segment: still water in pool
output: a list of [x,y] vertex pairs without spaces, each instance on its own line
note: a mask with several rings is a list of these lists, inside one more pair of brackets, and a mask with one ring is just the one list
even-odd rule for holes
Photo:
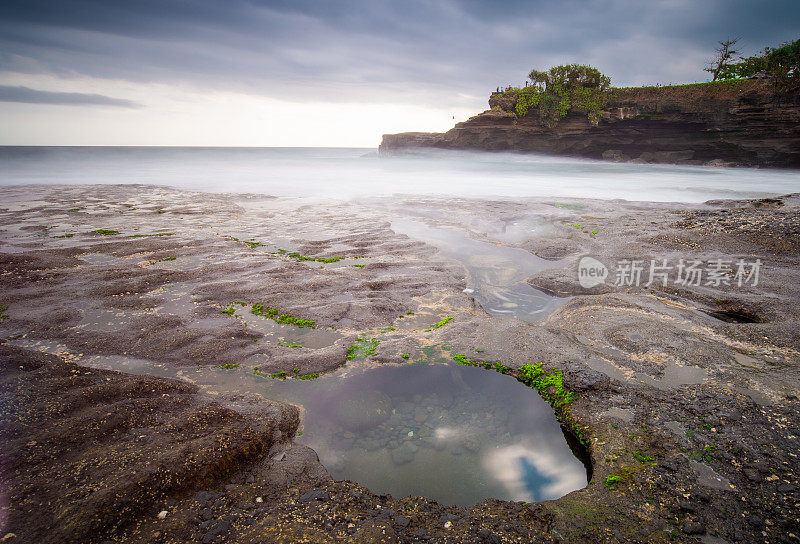
[[336,373],[311,381],[287,379],[269,381],[267,396],[302,405],[304,428],[299,440],[315,449],[333,477],[356,481],[377,493],[389,493],[396,496],[427,496],[445,504],[471,505],[490,497],[513,500],[536,501],[556,498],[587,485],[587,473],[583,465],[572,453],[550,407],[536,393],[511,377],[480,369],[448,363],[419,363],[402,366],[380,367],[348,372],[346,378]]

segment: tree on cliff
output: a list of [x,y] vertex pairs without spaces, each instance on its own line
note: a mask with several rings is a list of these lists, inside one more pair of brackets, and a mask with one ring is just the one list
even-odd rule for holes
[[605,101],[605,94],[610,85],[610,77],[604,75],[597,69],[587,65],[571,64],[552,67],[546,71],[532,70],[529,74],[532,85],[519,89],[513,89],[517,97],[515,111],[520,118],[534,113],[548,126],[554,126],[573,109],[585,113],[593,124],[598,123]]
[[739,62],[726,65],[719,73],[719,79],[753,78],[759,74],[769,75],[779,92],[800,92],[800,39],[791,42],[787,42],[776,48],[767,47],[759,54],[750,57],[740,58]]
[[730,62],[731,58],[739,52],[734,50],[731,47],[737,43],[738,39],[730,39],[718,42],[720,46],[716,49],[717,55],[704,70],[712,74],[712,81],[715,81],[719,78],[720,74]]

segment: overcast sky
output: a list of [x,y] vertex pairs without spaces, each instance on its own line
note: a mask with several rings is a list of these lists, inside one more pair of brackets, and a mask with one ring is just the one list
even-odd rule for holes
[[453,124],[485,109],[489,92],[499,85],[522,84],[529,69],[573,62],[590,63],[612,77],[614,86],[705,81],[704,67],[719,40],[735,36],[744,55],[800,37],[800,1],[653,0],[527,1],[455,0],[245,1],[241,0],[0,0],[0,144],[45,145],[134,145],[377,146],[383,132],[446,130]]

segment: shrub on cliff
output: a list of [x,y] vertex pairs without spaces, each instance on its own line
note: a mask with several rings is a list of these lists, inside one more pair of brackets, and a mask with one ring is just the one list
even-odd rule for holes
[[596,124],[599,120],[605,101],[605,95],[610,85],[610,78],[591,66],[575,64],[554,66],[546,71],[532,70],[529,75],[533,85],[508,91],[516,94],[516,103],[515,110],[518,116],[536,115],[548,126],[553,127],[572,110],[586,113],[590,121]]

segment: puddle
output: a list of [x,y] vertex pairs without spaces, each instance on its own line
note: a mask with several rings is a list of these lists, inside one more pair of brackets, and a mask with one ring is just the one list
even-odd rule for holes
[[586,361],[587,365],[593,370],[603,373],[613,379],[621,381],[634,381],[663,390],[673,389],[687,385],[697,385],[702,383],[707,379],[708,373],[704,368],[669,362],[665,363],[663,372],[660,377],[656,378],[645,373],[621,368],[609,361],[598,358],[591,358]]
[[410,331],[420,331],[431,328],[445,317],[441,312],[436,312],[424,310],[418,310],[416,313],[402,316],[402,319],[395,320],[393,324],[398,330],[409,332]]
[[207,256],[201,255],[196,255],[178,256],[174,259],[166,260],[157,260],[153,262],[148,262],[147,267],[154,269],[170,270],[175,271],[177,270],[182,271],[195,269],[218,264],[221,259],[221,255],[212,255]]
[[192,287],[187,284],[182,284],[178,283],[164,286],[149,292],[142,296],[145,298],[152,299],[163,299],[154,309],[157,314],[169,314],[184,317],[188,317],[192,315],[195,309],[195,303],[191,294]]
[[554,499],[587,485],[586,468],[572,453],[550,407],[533,391],[509,376],[449,363],[418,363],[409,365],[371,368],[357,373],[347,369],[309,381],[291,379],[265,381],[263,392],[266,396],[304,406],[303,434],[297,439],[313,448],[334,478],[358,481],[373,492],[430,497],[444,504],[471,505],[491,497],[510,500],[535,501]]
[[502,246],[469,238],[465,233],[451,229],[430,227],[420,222],[408,219],[393,220],[391,226],[393,231],[437,247],[443,255],[461,262],[468,270],[470,278],[466,292],[470,295],[491,315],[498,317],[512,317],[530,322],[537,322],[562,306],[570,299],[554,297],[535,289],[526,283],[527,279],[538,272],[559,264],[540,258],[522,249]]

